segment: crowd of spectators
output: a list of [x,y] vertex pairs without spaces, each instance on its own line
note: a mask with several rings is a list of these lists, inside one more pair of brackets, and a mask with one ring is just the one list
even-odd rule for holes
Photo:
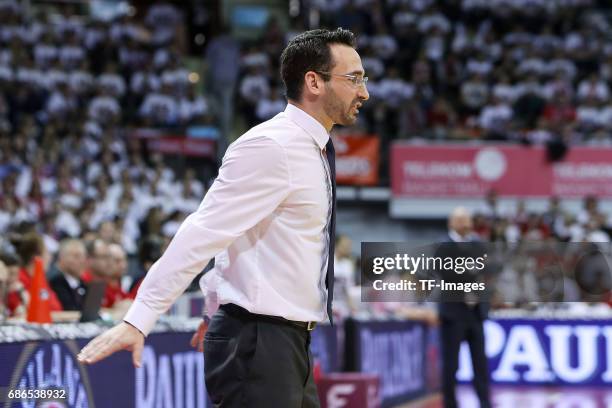
[[[108,280],[106,306],[129,292],[129,286],[119,290],[116,281],[95,273],[95,263],[71,262],[69,254],[82,252],[79,247],[87,244],[87,259],[97,258],[96,251],[90,251],[89,243],[103,241],[119,259],[122,251],[131,258],[131,277],[143,273],[176,230],[185,216],[197,208],[207,185],[199,180],[193,168],[180,172],[166,163],[161,155],[148,152],[143,142],[130,136],[130,129],[137,127],[183,127],[211,122],[215,116],[208,99],[199,92],[199,77],[186,69],[182,12],[176,7],[160,1],[154,3],[138,17],[124,14],[110,20],[78,14],[70,3],[52,13],[28,9],[19,1],[0,1],[0,252],[9,271],[8,278],[10,291],[9,314],[22,316],[32,275],[33,256],[44,256],[49,278],[62,275],[55,271],[59,267],[86,283],[93,278]],[[55,310],[66,309],[53,296]],[[50,294],[59,288],[50,280]]]
[[180,46],[182,15],[176,7],[159,2],[150,7],[142,20],[122,15],[110,21],[72,14],[72,8],[66,8],[64,13],[27,15],[17,2],[0,2],[0,85],[3,93],[0,99],[0,115],[3,130],[18,133],[24,122],[31,118],[38,124],[44,125],[70,121],[74,125],[88,125],[89,131],[101,136],[114,125],[136,124],[166,126],[185,125],[206,120],[211,111],[208,101],[196,92],[198,76],[190,75],[184,64],[184,52]]
[[[206,77],[186,69],[184,10],[159,0],[137,15],[126,13],[109,20],[77,14],[69,4],[58,13],[41,13],[24,8],[19,1],[0,1],[0,224],[1,248],[17,255],[6,262],[29,268],[8,237],[28,231],[33,225],[51,259],[50,268],[57,266],[67,239],[119,245],[131,258],[138,258],[144,245],[147,253],[158,253],[188,213],[197,208],[209,181],[200,181],[192,169],[180,173],[165,163],[162,155],[148,154],[142,142],[127,136],[134,127],[176,127],[216,123],[226,138],[236,124],[231,115],[237,112],[249,126],[272,117],[286,106],[278,73],[279,56],[288,39],[307,28],[340,26],[355,31],[367,76],[370,101],[362,107],[359,122],[349,131],[375,133],[383,138],[382,158],[391,139],[420,136],[435,139],[480,139],[543,143],[555,140],[567,143],[610,143],[612,128],[612,28],[602,0],[312,0],[301,5],[312,8],[291,19],[288,30],[280,20],[271,17],[261,37],[238,41],[226,27],[207,41]],[[476,230],[486,238],[520,242],[521,237],[584,241],[593,236],[609,242],[608,222],[599,215],[589,216],[587,221],[564,214],[528,214],[520,206],[513,218],[476,216]],[[205,78],[207,91],[203,97],[199,87]]]
[[2,299],[0,306],[0,317],[25,318],[32,299],[32,288],[37,277],[35,269],[36,259],[40,258],[49,277],[44,279],[43,286],[45,293],[44,298],[48,299],[50,312],[75,311],[83,311],[89,283],[93,281],[103,282],[105,286],[101,306],[108,308],[118,307],[123,300],[133,299],[135,293],[128,290],[130,282],[122,282],[127,272],[127,256],[119,244],[109,244],[98,237],[86,243],[78,239],[70,238],[63,240],[54,263],[41,235],[33,228],[28,228],[21,234],[11,236],[11,250],[5,246],[0,253],[0,267],[9,272],[0,278],[0,292]]
[[600,209],[598,199],[593,196],[587,196],[583,202],[583,207],[579,212],[574,213],[563,208],[561,200],[557,197],[551,197],[546,211],[540,213],[526,210],[525,201],[519,201],[514,209],[505,208],[499,202],[496,192],[492,190],[487,195],[483,204],[475,214],[474,221],[474,229],[479,238],[485,241],[496,242],[518,243],[522,241],[542,241],[550,239],[560,242],[586,242],[611,243],[612,219]]
[[171,236],[184,215],[194,210],[204,194],[205,184],[198,180],[193,170],[188,170],[178,178],[174,169],[168,166],[160,155],[147,154],[143,142],[127,137],[134,126],[182,126],[209,121],[211,112],[207,99],[196,92],[197,79],[185,68],[177,37],[183,18],[178,8],[162,2],[154,3],[140,20],[122,15],[110,21],[74,15],[69,7],[64,14],[45,14],[27,15],[19,2],[3,1],[0,6],[0,233],[4,235],[23,223],[39,223],[49,250],[54,254],[58,248],[58,241],[66,237],[84,237],[94,232],[114,236],[130,255],[137,253],[137,241],[145,234],[158,233],[162,236]]
[[99,306],[117,317],[121,317],[133,300],[148,268],[159,258],[166,242],[152,235],[143,240],[137,256],[137,273],[132,275],[128,274],[128,257],[123,247],[111,237],[102,238],[103,234],[88,237],[86,240],[77,238],[66,238],[62,240],[55,256],[49,252],[44,238],[37,230],[35,225],[24,225],[18,233],[12,233],[8,243],[4,242],[0,252],[0,322],[4,317],[22,319],[26,317],[33,293],[32,288],[36,279],[35,265],[37,258],[41,261],[45,275],[42,283],[46,294],[42,295],[49,300],[49,308],[51,312],[83,312],[87,302],[88,291],[92,282],[104,285]]
[[499,267],[495,269],[498,306],[523,306],[530,303],[548,303],[554,306],[560,302],[578,302],[573,307],[582,307],[587,304],[607,303],[612,306],[612,271],[609,266],[612,259],[612,219],[602,211],[597,198],[589,196],[584,199],[582,208],[577,212],[567,211],[558,197],[549,198],[548,208],[542,212],[528,211],[523,201],[519,201],[514,209],[505,208],[500,204],[495,191],[490,191],[480,209],[474,215],[474,233],[482,242],[491,243],[499,258],[494,261]]
[[[350,27],[357,35],[359,49],[368,76],[371,101],[364,106],[358,128],[383,135],[385,139],[415,136],[515,139],[542,142],[558,137],[574,142],[580,140],[608,141],[612,118],[609,87],[612,76],[612,47],[610,27],[596,0],[518,1],[353,0],[311,1],[309,5],[318,13],[302,13],[287,30],[273,17],[259,39],[238,44],[223,33],[209,41],[209,71],[219,76],[240,70],[234,111],[241,112],[250,124],[265,120],[285,108],[278,76],[278,58],[284,45],[296,33],[313,25]],[[204,192],[204,185],[189,173],[181,183],[159,157],[145,157],[123,130],[132,126],[179,125],[211,121],[211,102],[196,92],[196,78],[185,67],[180,38],[184,15],[178,8],[158,1],[138,18],[122,15],[110,21],[74,16],[69,9],[63,14],[26,14],[17,1],[0,2],[0,126],[2,197],[0,212],[0,233],[23,221],[44,221],[49,237],[77,237],[99,228],[103,221],[111,221],[118,228],[127,251],[132,255],[149,211],[162,206],[161,214],[164,232],[171,234],[185,212],[196,207]],[[240,51],[240,64],[228,64],[224,56],[230,57]],[[211,91],[218,83],[230,90],[222,80],[210,82]]]
[[[308,3],[318,12],[314,20],[323,26],[348,28],[356,33],[359,50],[369,82],[370,101],[363,107],[358,129],[379,134],[386,140],[398,138],[423,137],[438,139],[485,139],[542,143],[558,138],[568,143],[590,142],[609,143],[612,129],[612,102],[609,95],[612,82],[612,27],[604,3],[593,0],[504,0],[490,1],[468,0],[441,1],[431,0],[316,0]],[[267,119],[283,108],[277,76],[278,58],[284,42],[313,22],[313,13],[307,13],[307,20],[295,20],[290,30],[284,32],[273,19],[261,39],[245,45],[239,89],[239,103],[252,124]]]

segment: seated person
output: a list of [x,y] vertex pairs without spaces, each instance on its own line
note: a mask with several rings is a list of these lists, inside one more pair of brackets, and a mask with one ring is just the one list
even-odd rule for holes
[[60,273],[50,280],[50,286],[56,293],[65,311],[66,310],[81,310],[82,308],[86,293],[86,286],[82,279],[86,257],[86,250],[84,245],[80,240],[74,239],[67,239],[61,243],[56,264],[56,269]]

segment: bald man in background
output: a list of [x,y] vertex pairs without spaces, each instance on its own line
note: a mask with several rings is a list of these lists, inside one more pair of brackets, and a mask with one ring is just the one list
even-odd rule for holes
[[128,295],[122,290],[121,281],[124,275],[126,274],[128,266],[127,255],[123,248],[117,244],[110,244],[108,248],[110,256],[110,272],[106,282],[107,283],[105,295],[103,302],[103,307],[107,307],[112,308],[118,302],[128,298]]
[[[456,374],[458,367],[460,346],[462,341],[467,340],[470,350],[474,374],[473,384],[479,400],[481,408],[491,408],[489,392],[489,373],[485,351],[485,342],[483,326],[483,321],[488,317],[489,303],[474,301],[475,297],[471,300],[462,292],[458,294],[453,292],[453,294],[443,294],[439,302],[440,340],[442,351],[442,387],[444,408],[454,408],[458,407],[455,393],[456,379]],[[440,245],[436,253],[436,257],[446,258],[475,257],[482,256],[483,246],[476,243],[478,239],[473,232],[473,222],[471,214],[464,208],[459,207],[452,211],[448,221],[448,235],[446,241]],[[458,272],[452,271],[442,271],[439,276],[446,281],[455,282],[469,282],[477,279],[473,271]]]
[[83,303],[86,293],[86,287],[82,279],[86,257],[86,249],[84,244],[78,239],[66,239],[61,243],[56,264],[59,274],[50,280],[50,286],[57,296],[62,305],[64,310],[78,311],[82,309]]

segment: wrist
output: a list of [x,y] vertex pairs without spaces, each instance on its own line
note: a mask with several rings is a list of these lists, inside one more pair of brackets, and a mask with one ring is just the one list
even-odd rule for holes
[[123,322],[132,327],[136,329],[143,337],[144,338],[146,338],[145,334],[137,327],[131,323],[125,320],[123,320]]

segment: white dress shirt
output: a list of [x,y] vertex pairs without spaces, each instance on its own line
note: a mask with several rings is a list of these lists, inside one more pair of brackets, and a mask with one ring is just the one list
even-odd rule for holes
[[324,127],[311,116],[290,103],[285,110],[269,120],[251,129],[230,146],[225,156],[217,178],[197,210],[186,219],[162,256],[150,269],[139,290],[137,297],[124,319],[147,335],[160,315],[165,312],[210,260],[215,256],[215,268],[203,276],[200,285],[207,299],[207,305],[214,304],[210,315],[219,304],[234,303],[254,313],[277,316],[300,321],[322,321],[327,318],[326,307],[327,293],[325,282],[327,247],[326,226],[329,214],[330,190],[329,170],[324,148],[330,137]]

